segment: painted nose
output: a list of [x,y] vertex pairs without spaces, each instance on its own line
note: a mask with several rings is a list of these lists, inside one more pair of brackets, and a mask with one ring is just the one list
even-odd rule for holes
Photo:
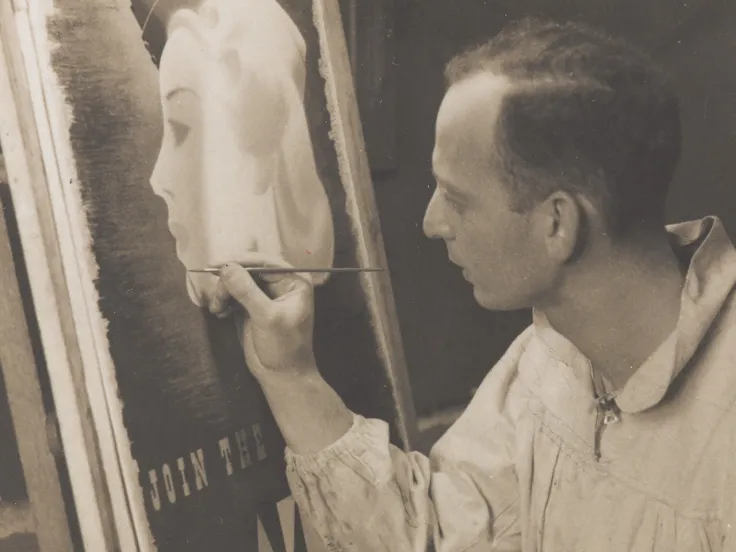
[[448,226],[444,218],[441,207],[438,193],[436,190],[432,196],[427,207],[423,221],[423,230],[426,236],[432,239],[448,239],[450,234]]

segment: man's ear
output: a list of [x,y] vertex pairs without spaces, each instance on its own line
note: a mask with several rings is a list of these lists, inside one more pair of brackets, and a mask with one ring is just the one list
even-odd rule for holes
[[586,214],[576,196],[564,191],[556,191],[546,198],[540,207],[544,222],[544,238],[549,256],[561,264],[565,264],[573,261],[577,258],[584,247],[586,232]]

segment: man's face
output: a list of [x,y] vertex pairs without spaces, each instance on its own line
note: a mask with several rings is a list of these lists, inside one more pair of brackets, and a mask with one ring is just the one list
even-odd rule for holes
[[557,267],[549,258],[535,209],[525,213],[514,213],[510,196],[500,176],[502,169],[495,160],[495,125],[503,98],[510,86],[506,79],[483,73],[450,87],[439,110],[436,128],[436,140],[432,163],[437,186],[425,215],[424,230],[429,237],[443,239],[447,246],[449,259],[463,269],[463,275],[473,286],[475,298],[481,306],[494,310],[513,310],[529,307],[552,286]]

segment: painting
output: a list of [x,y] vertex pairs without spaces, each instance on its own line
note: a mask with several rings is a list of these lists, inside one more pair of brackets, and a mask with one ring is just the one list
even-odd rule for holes
[[[67,287],[55,297],[70,314],[66,323],[67,358],[78,356],[84,390],[75,390],[93,414],[93,437],[78,431],[89,452],[92,475],[87,483],[72,477],[79,505],[85,483],[104,512],[97,527],[80,514],[87,549],[104,540],[126,550],[199,551],[317,552],[324,549],[301,519],[286,485],[282,438],[260,390],[245,364],[239,330],[231,319],[212,316],[206,306],[217,277],[190,271],[235,259],[252,250],[266,251],[301,267],[386,266],[373,196],[338,5],[328,0],[225,0],[185,1],[57,0],[15,15],[14,24],[24,32],[2,37],[18,56],[14,76],[31,82],[28,97],[17,87],[15,99],[36,109],[37,145],[45,167],[43,186],[34,179],[35,197],[18,179],[13,190],[15,202],[34,202],[46,253],[43,257],[28,225],[19,220],[25,248],[52,266],[47,247],[55,244]],[[316,275],[315,353],[322,373],[354,411],[391,422],[393,442],[407,448],[413,421],[388,272],[379,273]],[[72,421],[59,420],[66,447],[74,437]],[[40,266],[30,278],[34,294],[43,294]],[[40,216],[40,195],[46,198],[55,223]]]
[[[254,250],[282,258],[294,266],[309,268],[331,268],[334,254],[334,227],[327,195],[316,168],[304,106],[306,44],[295,23],[275,0],[255,0],[249,3],[209,0],[196,9],[182,8],[173,13],[167,24],[167,37],[158,70],[163,121],[163,141],[150,180],[153,189],[167,204],[169,230],[176,241],[177,256],[186,270],[217,266],[231,259],[245,258],[245,252]],[[216,282],[211,274],[189,272],[186,276],[189,295],[197,305],[206,304]],[[315,284],[323,284],[328,273],[316,273]]]

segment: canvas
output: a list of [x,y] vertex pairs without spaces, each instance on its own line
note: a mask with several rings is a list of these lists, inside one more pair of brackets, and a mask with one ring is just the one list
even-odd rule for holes
[[[103,531],[134,540],[141,549],[182,552],[207,550],[312,551],[323,549],[302,523],[286,484],[282,439],[258,385],[245,366],[239,328],[232,318],[218,319],[209,313],[206,302],[217,277],[187,273],[187,269],[232,260],[245,250],[266,250],[300,266],[386,266],[366,161],[361,152],[361,134],[336,2],[258,0],[246,11],[233,0],[211,2],[212,10],[199,11],[196,3],[129,4],[122,0],[56,0],[52,8],[33,13],[29,24],[42,64],[41,87],[50,98],[45,105],[60,173],[46,187],[56,219],[54,231],[70,291],[68,301],[93,415],[99,456],[106,472],[103,483],[90,478],[100,504],[109,492],[113,522],[102,518]],[[388,272],[370,275],[343,274],[316,278],[315,352],[324,375],[354,411],[390,420],[396,443],[407,447],[410,410]],[[63,438],[69,442],[72,429],[61,420]],[[337,37],[338,52],[324,50]],[[229,29],[218,35],[217,21]],[[205,39],[208,46],[197,48],[194,42]],[[18,189],[14,199],[28,200]],[[257,33],[257,21],[268,24]]]

